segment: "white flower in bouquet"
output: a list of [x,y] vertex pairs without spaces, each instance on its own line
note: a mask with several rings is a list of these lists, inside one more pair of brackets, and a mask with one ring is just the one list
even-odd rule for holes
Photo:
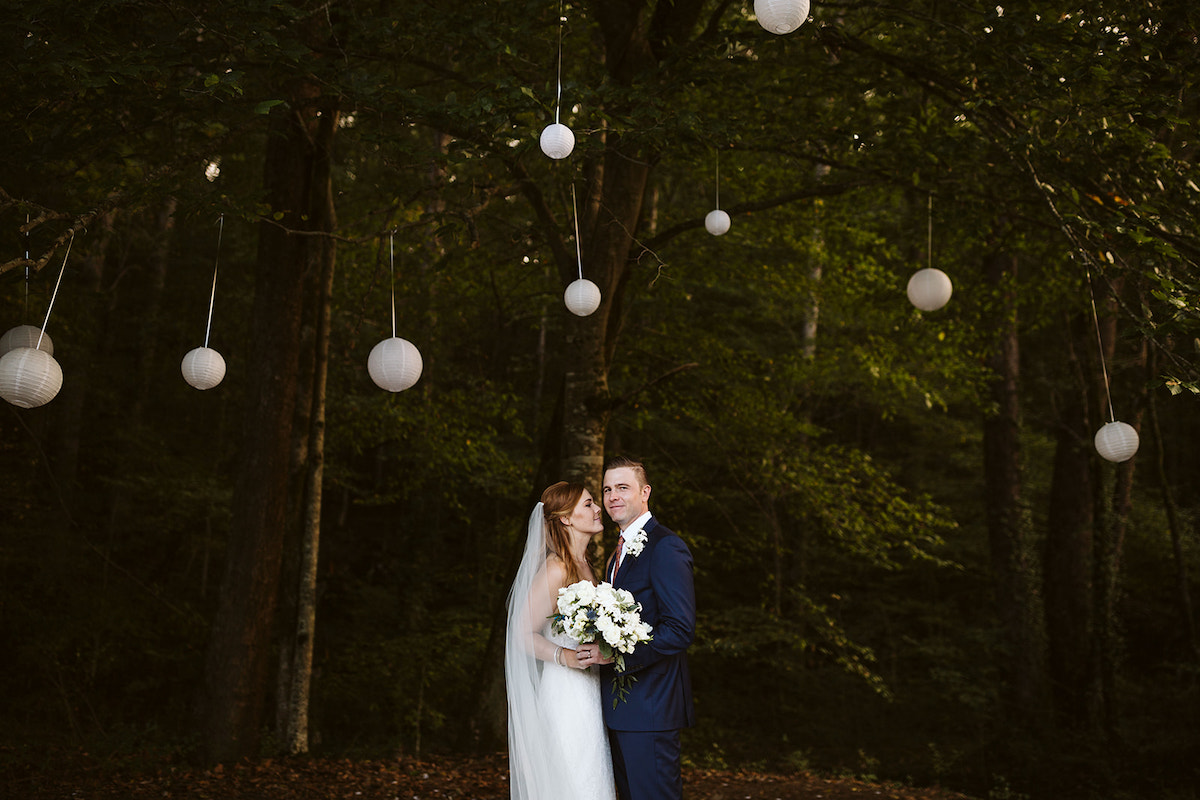
[[589,581],[581,581],[560,589],[557,601],[557,613],[550,617],[552,630],[558,633],[564,633],[580,643],[598,642],[603,657],[614,659],[617,673],[614,683],[618,690],[618,699],[623,700],[628,692],[628,683],[636,679],[622,674],[625,669],[624,654],[632,653],[637,644],[652,641],[652,627],[640,619],[641,607],[628,590],[616,589],[606,581],[594,587]]

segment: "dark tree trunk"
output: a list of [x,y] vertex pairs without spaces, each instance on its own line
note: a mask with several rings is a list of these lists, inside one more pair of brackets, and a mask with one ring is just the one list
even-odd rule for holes
[[[1120,592],[1120,580],[1124,543],[1133,502],[1133,484],[1137,454],[1127,461],[1114,466],[1110,495],[1105,494],[1103,480],[1099,482],[1097,518],[1104,522],[1096,527],[1095,554],[1095,597],[1096,619],[1095,629],[1096,663],[1099,679],[1101,721],[1106,734],[1111,737],[1116,735],[1119,713],[1118,672],[1121,648],[1119,623],[1116,607]],[[1140,431],[1146,398],[1143,377],[1147,353],[1144,340],[1133,357],[1118,360],[1116,315],[1107,317],[1103,329],[1104,357],[1112,377],[1112,391],[1127,389],[1118,393],[1121,420]],[[1107,405],[1109,387],[1100,386],[1105,392],[1102,401],[1110,414],[1116,412]],[[1102,420],[1109,421],[1109,415],[1101,413]],[[1097,457],[1096,462],[1101,465],[1108,464]]]
[[[597,490],[601,482],[607,430],[612,404],[607,380],[621,325],[622,298],[631,270],[630,257],[642,214],[655,155],[627,144],[619,135],[607,133],[604,154],[592,172],[580,222],[583,275],[601,288],[602,304],[592,315],[574,321],[568,337],[568,365],[564,381],[564,408],[561,457],[564,479],[581,481]],[[604,42],[606,70],[616,83],[630,86],[639,75],[651,71],[657,63],[651,40],[652,30],[668,24],[671,17],[681,19],[695,3],[659,4],[653,20],[645,18],[649,13],[642,3],[608,2],[594,3],[592,12],[599,25]],[[560,257],[560,271],[565,286],[578,276],[579,265]]]
[[[280,635],[280,661],[277,703],[277,726],[282,752],[293,755],[309,752],[308,718],[316,618],[316,586],[321,520],[325,430],[325,405],[333,282],[336,260],[336,245],[332,237],[321,237],[310,246],[312,287],[305,328],[312,330],[302,337],[307,344],[305,379],[305,413],[298,415],[295,471],[303,481],[297,492],[297,545],[287,557],[292,564],[282,594],[287,613],[282,615]],[[314,229],[331,234],[336,227],[331,174],[332,147],[339,117],[336,109],[326,109],[321,118],[317,138],[312,200]]]
[[[75,315],[75,323],[84,334],[68,347],[61,336],[56,343],[56,353],[64,372],[62,388],[53,402],[55,415],[53,463],[61,502],[69,518],[74,514],[84,416],[93,377],[93,365],[102,362],[112,343],[111,331],[119,327],[111,318],[115,315],[111,303],[103,300],[107,294],[105,285],[106,271],[110,270],[108,249],[113,234],[116,211],[98,216],[95,225],[98,233],[85,250],[82,235],[75,241],[63,276],[77,270],[78,277],[72,293],[77,296],[89,295],[99,301],[80,307],[80,313]],[[56,318],[70,311],[72,304],[60,294],[57,306],[52,309],[45,328],[48,334],[56,329]]]
[[236,472],[224,578],[207,654],[201,710],[201,733],[206,757],[211,761],[234,760],[257,753],[269,688],[270,665],[287,510],[292,432],[296,401],[304,275],[310,238],[288,233],[305,229],[314,162],[315,92],[307,86],[295,92],[287,110],[274,113],[270,119],[264,178],[266,201],[282,219],[261,222],[249,357],[245,370],[247,386],[242,448]]
[[[1155,393],[1150,391],[1147,398],[1148,421],[1153,447],[1153,466],[1167,516],[1170,540],[1175,566],[1175,584],[1184,637],[1196,664],[1200,664],[1200,642],[1197,637],[1193,606],[1190,595],[1187,561],[1184,545],[1184,526],[1167,473],[1162,431],[1159,419]],[[1158,379],[1156,351],[1152,349],[1147,364],[1147,385]]]
[[1058,399],[1056,445],[1049,501],[1048,525],[1043,568],[1043,589],[1048,653],[1048,675],[1052,702],[1058,720],[1069,727],[1088,726],[1095,722],[1095,674],[1092,668],[1093,594],[1092,590],[1094,511],[1092,471],[1092,432],[1088,422],[1087,381],[1073,344],[1083,341],[1091,321],[1081,316],[1072,321],[1070,335],[1066,338],[1069,366],[1061,380],[1065,388]]
[[783,603],[785,580],[784,574],[786,549],[784,543],[785,539],[783,527],[776,501],[773,497],[767,497],[764,506],[771,533],[773,556],[773,611],[776,617],[783,617]]
[[[148,266],[149,290],[143,316],[144,320],[138,338],[140,355],[137,387],[129,411],[130,421],[136,425],[141,423],[153,380],[160,375],[156,370],[162,323],[162,297],[165,286],[174,234],[177,200],[173,197],[166,197],[153,212],[154,222],[154,246]],[[213,236],[214,253],[217,239]]]
[[1041,648],[1035,618],[1034,577],[1028,550],[1029,521],[1022,503],[1022,481],[1020,460],[1019,347],[1016,295],[1017,263],[1013,257],[996,252],[986,259],[985,274],[997,298],[997,316],[991,325],[997,336],[988,362],[994,376],[990,394],[997,412],[985,418],[983,438],[988,530],[995,598],[1008,652],[1007,677],[1010,707],[1016,722],[1031,725],[1041,686]]

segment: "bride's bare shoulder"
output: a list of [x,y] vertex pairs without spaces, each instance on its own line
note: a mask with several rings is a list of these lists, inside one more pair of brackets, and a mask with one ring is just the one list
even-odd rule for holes
[[545,569],[548,575],[552,580],[556,578],[561,579],[565,578],[567,570],[565,562],[556,554],[551,553],[547,557],[545,564]]

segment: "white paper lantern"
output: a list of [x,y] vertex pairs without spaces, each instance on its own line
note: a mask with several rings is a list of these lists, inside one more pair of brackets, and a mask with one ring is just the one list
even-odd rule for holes
[[1094,444],[1099,454],[1105,459],[1111,462],[1118,463],[1126,461],[1133,457],[1139,447],[1139,437],[1137,431],[1131,426],[1123,422],[1115,421],[1106,424],[1095,434]]
[[573,150],[575,139],[573,132],[565,125],[556,122],[547,126],[543,130],[540,137],[540,146],[545,155],[553,159],[563,159],[569,156]]
[[705,218],[705,226],[707,231],[714,236],[719,236],[724,234],[730,229],[731,223],[729,215],[723,210],[717,209],[708,213]]
[[920,310],[927,311],[933,311],[942,308],[949,300],[952,294],[952,284],[948,276],[940,270],[931,267],[919,270],[911,276],[907,285],[907,296],[911,303]]
[[18,347],[0,356],[0,396],[14,405],[24,408],[39,407],[51,401],[60,391],[63,381],[63,374],[60,366],[52,356],[44,351],[33,347]]
[[30,325],[21,325],[8,330],[0,339],[0,357],[17,347],[28,347],[40,349],[51,355],[54,351],[54,346],[49,334],[43,334],[41,328]]
[[368,371],[373,382],[381,388],[391,392],[398,392],[408,389],[418,381],[422,372],[423,364],[419,350],[407,340],[397,337],[381,340],[372,350],[368,359]]
[[599,307],[601,300],[601,293],[597,285],[587,279],[580,278],[572,282],[567,288],[564,294],[564,302],[569,311],[578,316],[584,317],[590,315]]
[[755,0],[754,5],[755,15],[762,27],[772,33],[782,35],[796,30],[805,22],[809,14],[810,6],[809,0]]
[[215,387],[222,381],[226,373],[226,363],[221,354],[211,348],[203,347],[197,347],[187,353],[184,357],[181,364],[181,371],[185,381],[196,389],[205,390]]

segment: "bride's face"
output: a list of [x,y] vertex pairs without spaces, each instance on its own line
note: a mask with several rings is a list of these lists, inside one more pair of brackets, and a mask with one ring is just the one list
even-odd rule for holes
[[579,532],[592,537],[602,532],[603,526],[601,508],[594,500],[589,491],[584,490],[570,517],[566,521],[568,526]]

